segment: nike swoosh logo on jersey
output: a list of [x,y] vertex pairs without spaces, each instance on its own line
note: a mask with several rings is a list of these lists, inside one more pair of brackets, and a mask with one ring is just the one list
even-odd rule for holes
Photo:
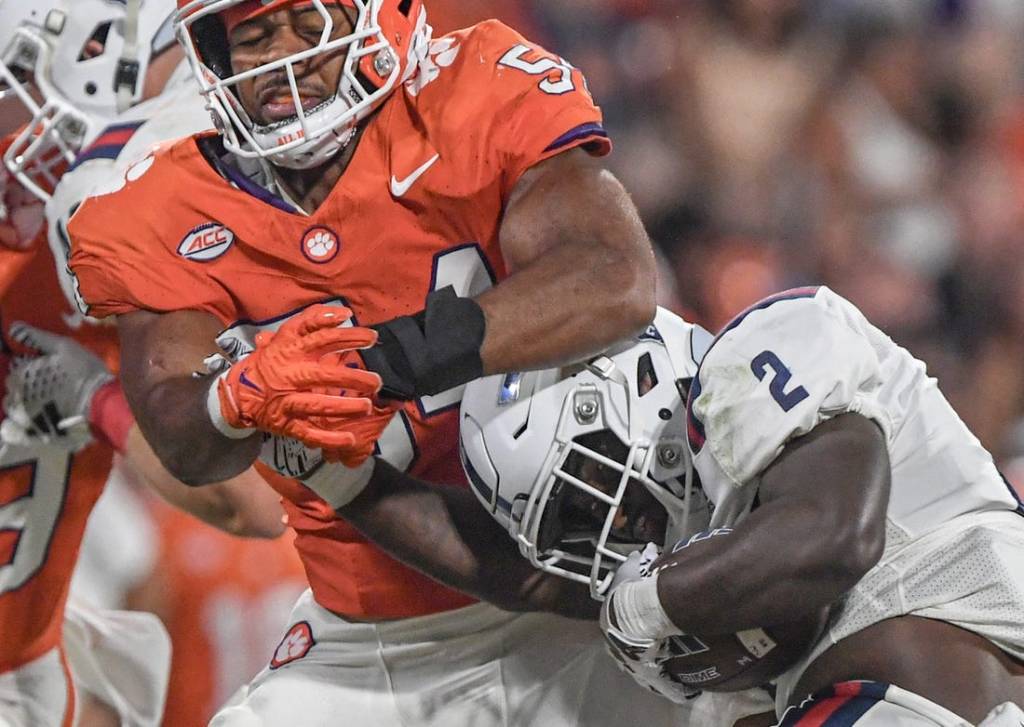
[[261,393],[260,387],[251,381],[246,375],[244,371],[240,374],[239,379],[240,383]]
[[427,161],[402,180],[397,179],[394,175],[391,176],[390,183],[390,188],[391,192],[394,197],[401,197],[407,192],[420,176],[422,176],[439,158],[439,154],[435,154],[432,158]]

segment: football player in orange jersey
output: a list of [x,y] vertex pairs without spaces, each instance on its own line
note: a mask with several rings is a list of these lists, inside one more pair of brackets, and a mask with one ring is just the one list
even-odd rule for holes
[[[158,723],[166,681],[167,635],[156,620],[139,614],[94,613],[70,604],[65,615],[65,600],[86,521],[110,473],[113,444],[163,495],[224,528],[271,537],[282,531],[276,497],[253,471],[204,494],[175,483],[147,446],[104,364],[80,345],[24,326],[17,337],[29,345],[18,352],[45,354],[37,359],[19,361],[7,375],[9,348],[21,345],[4,335],[5,410],[14,414],[3,423],[5,441],[0,451],[0,721],[5,725],[57,725],[70,722],[78,711],[68,672],[134,724]],[[0,183],[4,204],[0,243],[25,252],[0,251],[2,303],[5,335],[10,321],[20,319],[73,336],[111,363],[116,359],[116,336],[112,330],[83,324],[80,316],[65,308],[52,257],[37,233],[42,223],[40,197],[48,197],[60,169],[47,166],[47,151],[36,140],[72,152],[82,140],[60,135],[81,128],[69,122],[102,123],[57,91],[100,92],[89,112],[105,105],[110,113],[117,111],[113,98],[117,75],[130,51],[124,47],[134,0],[120,7],[96,0],[67,0],[33,4],[0,2],[0,94],[29,109],[28,136],[19,131],[8,138],[5,173]],[[141,43],[135,51],[135,67],[149,71],[129,79],[128,105],[158,92],[182,53],[159,36],[171,38],[169,18],[174,6],[169,0],[148,0],[133,23]],[[138,679],[129,684],[96,672],[110,658],[122,657],[119,674],[148,675],[146,686]],[[142,687],[141,692],[112,694],[109,688]],[[142,628],[154,629],[152,639],[139,641]],[[101,39],[95,33],[102,26],[108,31]],[[31,130],[56,132],[32,135]],[[100,442],[84,446],[94,436]]]
[[[431,481],[462,481],[456,430],[460,385],[484,372],[549,364],[582,356],[647,325],[654,312],[653,259],[648,239],[624,190],[596,159],[611,148],[579,70],[494,21],[432,41],[420,0],[200,1],[181,3],[179,34],[221,129],[161,147],[83,204],[71,222],[72,266],[86,313],[118,317],[125,387],[144,432],[168,467],[187,482],[229,476],[260,457],[273,468],[313,590],[298,602],[288,634],[263,673],[214,724],[324,723],[343,713],[351,724],[600,724],[639,718],[650,724],[675,723],[673,709],[626,683],[606,658],[590,622],[504,612],[441,586],[393,561],[336,515],[354,482],[366,479],[376,458],[358,464],[376,440],[376,455]],[[373,340],[334,333],[350,316],[354,324],[375,326],[381,343],[364,353],[392,400],[409,399],[397,410],[361,414],[376,381],[364,375],[339,388],[337,358],[320,353],[365,345]],[[216,382],[192,376],[217,351],[224,357]]]

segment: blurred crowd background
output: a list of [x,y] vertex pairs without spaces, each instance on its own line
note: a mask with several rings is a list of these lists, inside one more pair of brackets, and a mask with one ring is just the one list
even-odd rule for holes
[[[1024,489],[1024,97],[1024,3],[1019,0],[425,0],[437,34],[495,16],[584,70],[616,147],[608,163],[634,196],[661,257],[660,302],[716,330],[742,308],[773,291],[801,285],[825,284],[854,301],[871,319],[925,361],[956,408],[1018,486]],[[290,605],[305,583],[288,535],[276,542],[233,539],[177,512],[128,482],[114,479],[93,516],[77,589],[98,605],[140,608],[160,614],[174,638],[174,666],[165,725],[204,725],[215,709],[264,665],[280,638]]]
[[616,147],[609,163],[633,195],[663,259],[662,303],[693,316],[713,331],[748,304],[777,289],[823,283],[852,300],[875,322],[926,362],[961,415],[1019,485],[1024,481],[1024,356],[1024,43],[1024,3],[1016,0],[542,0],[459,2],[432,0],[427,11],[439,30],[495,14],[584,70]]

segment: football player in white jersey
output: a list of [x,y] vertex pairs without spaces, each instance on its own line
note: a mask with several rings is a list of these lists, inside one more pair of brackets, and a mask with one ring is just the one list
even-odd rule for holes
[[[686,437],[694,473],[713,510],[708,528],[723,537],[700,537],[608,588],[604,574],[609,559],[620,560],[609,547],[608,532],[646,533],[640,524],[657,516],[658,508],[630,504],[631,478],[651,490],[637,461],[674,462],[670,450],[644,437],[644,421],[612,433],[614,448],[557,436],[534,483],[517,493],[514,470],[529,461],[494,403],[475,406],[482,415],[474,430],[466,425],[474,389],[464,399],[463,443],[467,458],[485,484],[481,494],[537,563],[549,570],[565,567],[586,528],[587,498],[593,503],[590,532],[599,547],[569,570],[584,574],[604,601],[601,623],[622,657],[650,682],[665,678],[668,637],[684,634],[714,636],[787,622],[825,607],[832,609],[824,635],[776,680],[776,710],[784,725],[927,725],[1018,724],[1024,692],[1024,509],[993,464],[992,458],[953,411],[922,364],[867,321],[852,304],[823,287],[786,292],[759,303],[730,323],[711,344],[688,391]],[[619,383],[611,376],[590,391],[570,388],[559,420],[573,422],[612,406]],[[567,450],[581,451],[600,465],[623,472],[617,489],[597,488],[584,468],[567,473]],[[483,401],[500,399],[501,380],[481,381]],[[546,410],[541,390],[533,395],[531,418]],[[573,491],[574,508],[565,512],[566,490]],[[629,414],[652,416],[642,405]],[[627,379],[645,374],[624,370]]]

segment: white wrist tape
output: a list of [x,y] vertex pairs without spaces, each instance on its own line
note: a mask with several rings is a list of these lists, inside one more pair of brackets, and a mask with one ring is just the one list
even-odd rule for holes
[[303,484],[314,492],[336,510],[350,503],[365,489],[370,480],[375,468],[376,458],[371,456],[359,466],[351,469],[340,463],[325,462],[300,480]]
[[253,434],[255,428],[238,428],[231,425],[226,421],[222,413],[219,395],[219,384],[221,379],[228,375],[228,370],[213,379],[207,393],[207,409],[210,420],[214,427],[224,436],[231,439],[244,439]]
[[614,611],[615,619],[618,627],[624,635],[637,641],[647,639],[659,640],[682,632],[669,618],[661,604],[657,590],[658,573],[653,576],[625,583],[615,590],[611,605]]

